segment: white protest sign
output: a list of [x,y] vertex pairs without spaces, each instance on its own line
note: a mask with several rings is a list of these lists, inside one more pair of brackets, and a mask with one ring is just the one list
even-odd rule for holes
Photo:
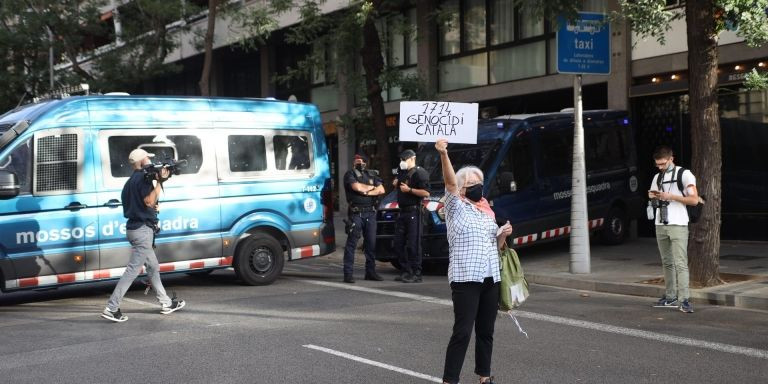
[[409,101],[400,103],[399,136],[399,141],[428,142],[436,142],[439,138],[444,138],[453,143],[477,144],[478,103],[462,103],[427,101]]

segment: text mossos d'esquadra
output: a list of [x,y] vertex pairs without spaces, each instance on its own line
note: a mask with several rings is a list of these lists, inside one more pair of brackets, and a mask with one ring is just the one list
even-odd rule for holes
[[456,127],[464,124],[464,114],[457,115],[453,115],[449,102],[430,102],[422,104],[423,110],[416,114],[407,115],[406,121],[415,126],[415,133],[418,135],[445,136],[452,136],[456,135]]
[[[90,224],[82,227],[54,228],[20,232],[16,232],[16,243],[21,244],[40,243],[86,239],[95,237],[97,234],[96,224]],[[186,218],[180,216],[174,219],[160,220],[158,223],[162,231],[199,229],[199,220],[196,218]],[[101,226],[101,235],[105,237],[113,236],[117,234],[126,235],[126,226],[124,221],[119,221],[115,220],[107,223]]]
[[[604,182],[604,183],[592,185],[587,185],[586,190],[587,194],[605,190],[610,190],[611,186],[609,182]],[[565,190],[567,191],[554,192],[553,195],[554,200],[569,198],[572,196],[572,190]]]

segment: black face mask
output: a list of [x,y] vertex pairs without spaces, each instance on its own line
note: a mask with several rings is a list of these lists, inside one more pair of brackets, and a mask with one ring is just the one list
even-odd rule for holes
[[361,171],[363,171],[365,168],[365,164],[355,164],[354,166],[356,170]]
[[466,198],[474,202],[477,202],[481,200],[483,196],[483,185],[481,184],[477,184],[466,188],[465,195]]

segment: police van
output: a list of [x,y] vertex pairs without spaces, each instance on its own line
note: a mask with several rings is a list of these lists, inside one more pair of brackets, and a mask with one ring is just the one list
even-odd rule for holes
[[[503,116],[478,122],[478,144],[450,144],[448,151],[455,169],[468,165],[478,166],[484,173],[484,194],[491,204],[499,224],[509,221],[515,229],[510,245],[520,247],[563,238],[570,233],[572,158],[573,154],[573,112]],[[600,110],[583,112],[585,143],[589,228],[607,244],[620,244],[626,239],[630,220],[638,218],[642,213],[642,197],[638,190],[636,155],[632,131],[627,114],[621,111]],[[422,248],[424,262],[448,260],[448,248],[442,200],[444,192],[440,157],[432,144],[426,144],[417,153],[417,164],[429,171],[432,196],[424,201]],[[397,257],[393,249],[394,225],[398,212],[395,194],[389,194],[379,206],[377,234],[377,260],[391,262],[397,266]]]
[[104,96],[70,97],[27,105],[0,116],[0,288],[6,291],[117,279],[121,276],[131,253],[120,199],[122,187],[133,171],[127,160],[130,152],[138,147],[155,155],[153,161],[159,164],[177,164],[177,173],[165,183],[159,206],[159,233],[156,239],[156,250],[161,272],[205,272],[232,266],[241,282],[251,285],[270,284],[280,275],[285,261],[329,254],[335,249],[328,153],[318,111],[314,105],[273,100],[184,97]]

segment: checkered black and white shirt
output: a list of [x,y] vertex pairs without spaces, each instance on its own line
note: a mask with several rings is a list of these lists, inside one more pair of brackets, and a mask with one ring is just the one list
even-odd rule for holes
[[447,235],[449,246],[449,259],[448,276],[449,282],[481,282],[487,277],[493,277],[494,282],[500,282],[499,261],[499,253],[496,238],[498,227],[494,219],[482,212],[469,202],[463,200],[458,196],[446,192],[445,206],[447,229]]

